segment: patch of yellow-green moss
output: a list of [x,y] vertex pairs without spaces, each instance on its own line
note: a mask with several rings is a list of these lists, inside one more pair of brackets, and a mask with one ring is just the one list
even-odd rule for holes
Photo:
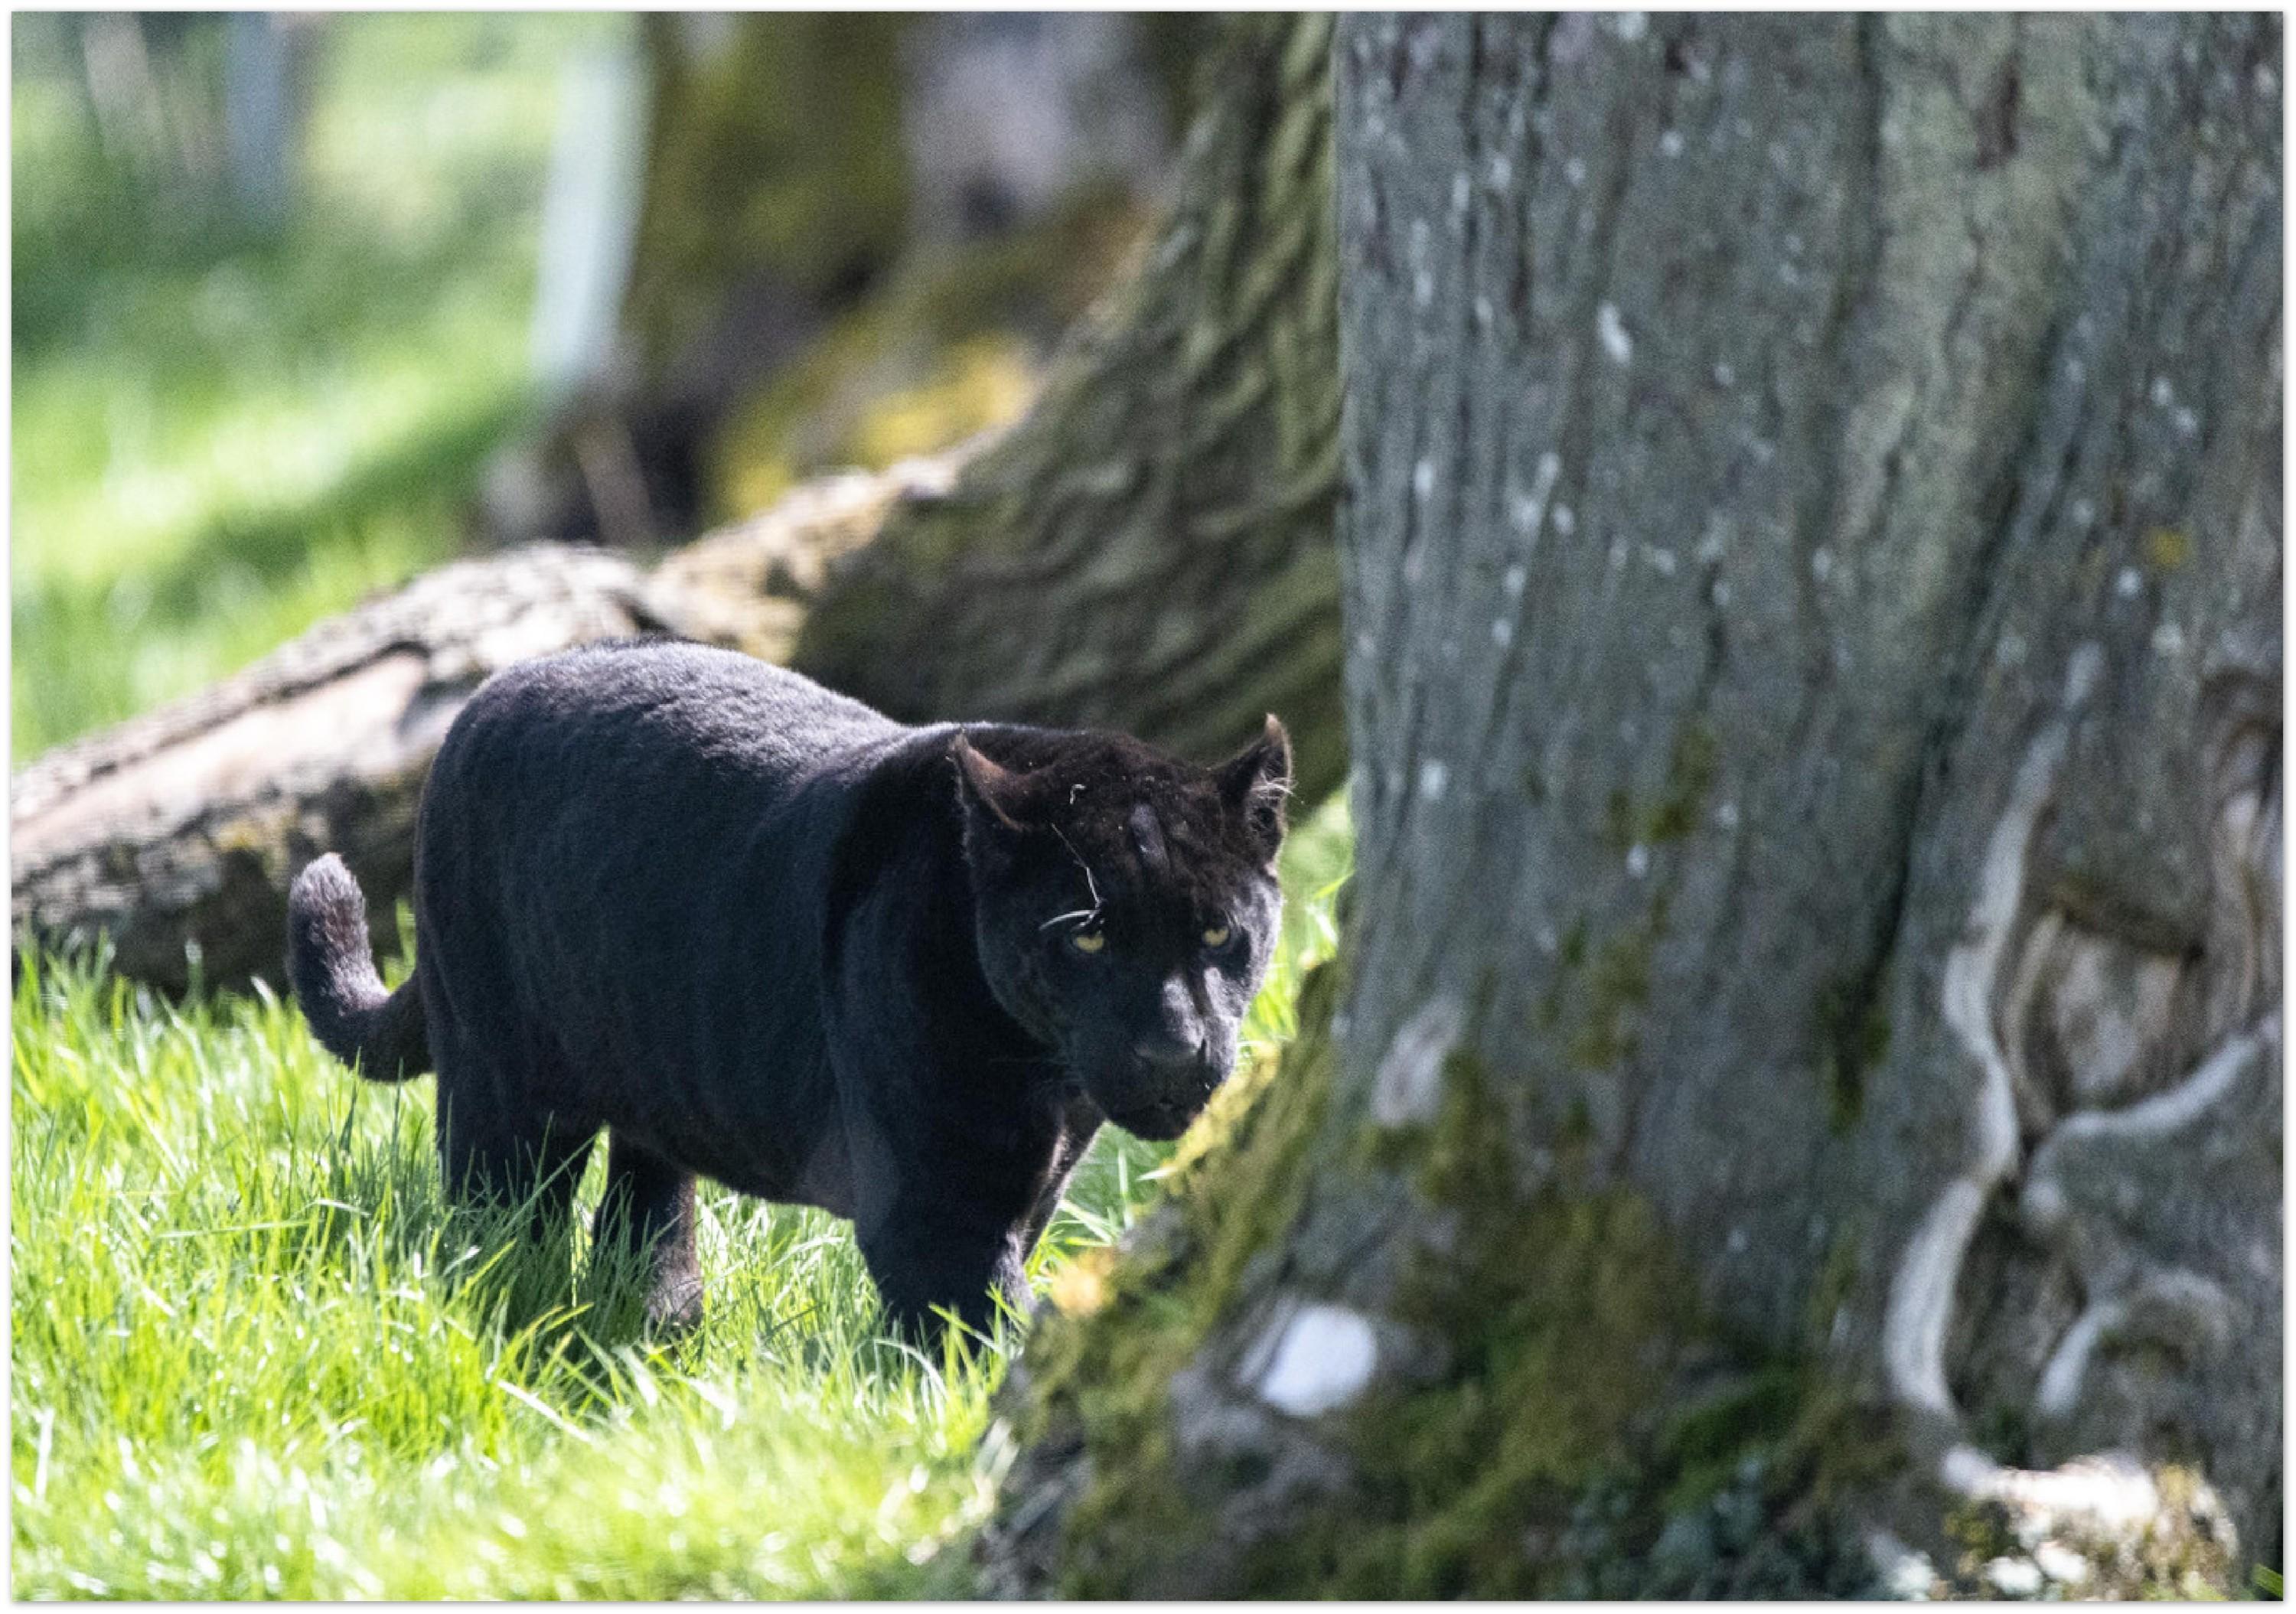
[[2145,554],[2153,567],[2163,571],[2176,570],[2187,563],[2194,549],[2191,534],[2180,528],[2160,526],[2148,530],[2145,538]]
[[[1554,970],[1536,1012],[1539,1029],[1562,1035],[1562,1054],[1570,1068],[1586,1072],[1614,1069],[1632,1057],[1636,1048],[1636,1020],[1651,998],[1656,948],[1666,938],[1670,917],[1670,887],[1660,880],[1645,912],[1597,938],[1586,914],[1576,915],[1560,942]],[[1693,719],[1680,727],[1671,751],[1665,791],[1655,802],[1640,806],[1623,790],[1611,792],[1600,835],[1604,849],[1619,854],[1683,839],[1693,830],[1718,771],[1718,743],[1706,724]]]
[[1826,1095],[1830,1123],[1836,1132],[1847,1131],[1862,1113],[1867,1075],[1885,1060],[1892,1033],[1885,1004],[1869,978],[1837,977],[1821,986],[1813,1012],[1815,1045],[1819,1077]]
[[[1394,1310],[1448,1357],[1436,1381],[1382,1390],[1348,1413],[1337,1432],[1357,1479],[1352,1492],[1300,1531],[1261,1544],[1250,1557],[1245,1594],[1378,1597],[1529,1596],[1542,1589],[1538,1556],[1525,1551],[1525,1535],[1565,1517],[1587,1479],[1626,1456],[1626,1437],[1637,1414],[1657,1401],[1677,1348],[1696,1328],[1691,1286],[1647,1203],[1624,1189],[1573,1192],[1550,1185],[1527,1192],[1505,1111],[1479,1059],[1456,1052],[1446,1060],[1442,1104],[1433,1120],[1381,1150],[1408,1164],[1420,1197],[1454,1226],[1448,1250],[1413,1266]],[[1557,1150],[1557,1183],[1582,1177],[1581,1152],[1564,1138]]]
[[1605,803],[1603,839],[1609,850],[1622,855],[1636,845],[1654,846],[1684,840],[1696,828],[1701,809],[1718,773],[1719,743],[1710,725],[1694,717],[1680,725],[1671,749],[1664,789],[1656,800],[1639,807],[1624,789],[1614,790]]
[[[1427,1330],[1452,1358],[1438,1383],[1380,1393],[1348,1415],[1341,1433],[1357,1479],[1345,1503],[1321,1512],[1306,1529],[1261,1545],[1251,1561],[1247,1594],[1374,1597],[1532,1596],[1546,1589],[1540,1556],[1526,1550],[1526,1534],[1565,1526],[1578,1492],[1592,1477],[1627,1460],[1631,1425],[1657,1398],[1689,1315],[1688,1288],[1672,1269],[1653,1216],[1635,1196],[1615,1191],[1509,1207],[1481,1230],[1463,1223],[1461,1259],[1428,1264],[1398,1311]],[[1449,1180],[1480,1181],[1472,1166]]]
[[931,454],[1019,418],[1035,395],[1037,370],[1025,345],[1009,334],[982,333],[935,348],[902,338],[888,347],[889,323],[881,308],[870,307],[839,325],[737,411],[709,447],[711,496],[716,515],[731,518],[765,508],[808,477],[844,468],[883,469],[906,457]]
[[1030,335],[1067,326],[1109,283],[1146,225],[1145,211],[1127,194],[1104,187],[1086,189],[1022,230],[943,250],[910,262],[736,407],[705,449],[713,516],[734,520],[765,506],[806,478],[849,467],[881,469],[906,457],[933,453],[1020,419],[1037,394],[1040,364]]
[[1588,960],[1584,974],[1583,1009],[1563,1046],[1564,1058],[1574,1069],[1592,1071],[1612,1069],[1629,1058],[1636,1047],[1634,1020],[1648,1002],[1652,987],[1653,954],[1666,933],[1671,907],[1666,892],[1660,891],[1642,919],[1588,946],[1582,922],[1567,943],[1542,1015],[1549,1029],[1560,1020],[1580,959]]
[[1588,1070],[1607,1069],[1619,1064],[1632,1053],[1635,1045],[1631,1019],[1649,1000],[1652,935],[1638,931],[1609,938],[1597,952],[1589,978],[1590,1001],[1587,1014],[1568,1045],[1567,1053],[1573,1067]]
[[[1547,1168],[1528,1190],[1504,1102],[1478,1059],[1458,1053],[1446,1060],[1444,1102],[1434,1120],[1378,1151],[1390,1163],[1408,1162],[1419,1196],[1454,1220],[1449,1249],[1414,1267],[1395,1310],[1448,1357],[1434,1379],[1385,1389],[1347,1413],[1338,1430],[1356,1485],[1300,1529],[1259,1544],[1248,1557],[1242,1595],[1381,1598],[1713,1595],[1749,1585],[1779,1596],[1859,1590],[1864,1567],[1838,1526],[1840,1501],[1887,1473],[1900,1455],[1882,1416],[1860,1406],[1803,1360],[1730,1337],[1699,1304],[1694,1279],[1649,1202],[1627,1186],[1597,1184],[1588,1130],[1566,1118],[1547,1142]],[[1702,1545],[1704,1518],[1733,1512],[1756,1522],[1749,1537]]]

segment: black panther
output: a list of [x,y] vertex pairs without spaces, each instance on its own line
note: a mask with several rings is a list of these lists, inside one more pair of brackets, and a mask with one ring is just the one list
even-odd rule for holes
[[994,724],[905,725],[788,671],[731,652],[666,640],[589,647],[506,668],[478,691],[452,725],[424,786],[416,833],[414,974],[388,994],[373,968],[360,888],[332,853],[304,868],[291,892],[288,974],[318,1041],[371,1080],[438,1072],[438,1148],[450,1199],[532,1205],[537,1236],[553,1236],[599,1129],[611,1135],[598,1234],[644,1251],[649,1317],[685,1326],[701,1311],[693,1212],[697,1173],[748,1194],[818,1206],[856,1223],[859,1248],[894,1324],[930,1335],[939,1307],[978,1326],[1026,1297],[1021,1267],[1101,1121],[1158,1140],[1179,1135],[1234,1066],[1239,1021],[1264,976],[1276,936],[1291,746],[1280,723],[1224,766],[1196,767],[1124,735]]

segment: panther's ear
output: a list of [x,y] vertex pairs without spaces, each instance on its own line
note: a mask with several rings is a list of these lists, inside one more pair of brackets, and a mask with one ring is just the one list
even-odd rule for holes
[[1285,806],[1291,792],[1292,774],[1292,750],[1286,729],[1275,717],[1268,715],[1260,738],[1216,771],[1223,796],[1242,817],[1248,833],[1271,859],[1282,844],[1285,831]]
[[1008,770],[978,751],[961,731],[951,742],[950,754],[956,765],[960,795],[970,807],[977,807],[985,816],[1007,830],[1018,832],[1028,828],[1030,793],[1026,775]]

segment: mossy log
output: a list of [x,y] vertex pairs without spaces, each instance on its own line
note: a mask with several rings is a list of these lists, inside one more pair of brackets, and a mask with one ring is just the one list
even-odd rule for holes
[[649,574],[611,555],[545,547],[449,568],[312,633],[207,693],[35,760],[12,788],[15,928],[53,941],[110,935],[121,971],[170,988],[275,973],[288,878],[318,850],[341,850],[365,884],[378,927],[409,888],[412,819],[431,749],[477,681],[508,660],[614,634],[667,630],[790,663],[906,718],[965,717],[1117,727],[1208,758],[1248,741],[1271,709],[1292,727],[1303,794],[1326,794],[1342,776],[1337,578],[1331,541],[1338,397],[1329,181],[1328,18],[1246,21],[1206,65],[1206,107],[1159,242],[1059,365],[1036,409],[1004,438],[946,456],[805,485],[761,517],[676,549]]
[[2281,29],[2277,18],[1533,16],[1345,16],[1336,46],[1348,681],[1358,867],[1341,959],[1303,1009],[1304,1032],[1225,1146],[1196,1140],[1173,1203],[1031,1338],[1007,1413],[1020,1451],[983,1549],[994,1591],[1095,1596],[1778,1596],[1890,1592],[2235,1594],[2281,1552]]

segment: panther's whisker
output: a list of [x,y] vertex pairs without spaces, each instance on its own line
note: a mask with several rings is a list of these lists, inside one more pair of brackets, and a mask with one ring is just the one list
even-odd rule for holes
[[1091,912],[1096,914],[1104,905],[1089,866],[1076,850],[1065,835],[1056,826],[1052,832],[1061,841],[1085,876],[1092,903]]

